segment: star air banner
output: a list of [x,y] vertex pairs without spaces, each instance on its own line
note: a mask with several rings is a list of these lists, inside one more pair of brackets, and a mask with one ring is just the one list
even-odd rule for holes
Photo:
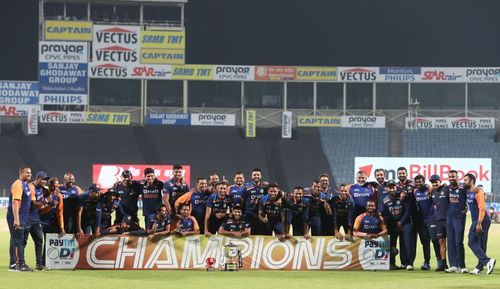
[[224,260],[223,247],[230,242],[240,247],[242,256],[243,270],[389,270],[389,237],[381,237],[371,240],[357,239],[353,242],[340,241],[331,237],[314,237],[309,240],[299,237],[282,242],[272,236],[252,236],[245,238],[232,238],[218,235],[208,238],[204,236],[198,235],[181,238],[172,236],[150,240],[146,237],[119,235],[109,235],[98,238],[90,236],[77,239],[72,235],[47,234],[46,259],[46,266],[53,269],[99,269],[132,270],[159,270],[166,269],[181,270],[192,269],[205,270],[206,259],[210,257],[216,260],[215,267],[221,267]]
[[61,21],[45,20],[44,23],[44,32],[45,40],[63,40],[86,41],[92,41],[92,21]]

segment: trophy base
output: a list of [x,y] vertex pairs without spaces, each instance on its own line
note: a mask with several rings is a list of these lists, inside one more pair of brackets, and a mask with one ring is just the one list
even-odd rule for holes
[[226,263],[224,267],[224,271],[238,271],[238,267],[236,263]]

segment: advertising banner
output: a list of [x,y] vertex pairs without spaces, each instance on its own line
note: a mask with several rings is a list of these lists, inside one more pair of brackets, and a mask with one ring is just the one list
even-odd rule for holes
[[82,95],[74,94],[76,95],[66,94],[41,94],[40,97],[40,104],[49,105],[84,105],[88,104],[88,95],[80,94]]
[[191,116],[191,125],[196,126],[235,126],[235,115],[233,114],[198,114],[192,113]]
[[417,81],[421,80],[421,67],[381,67],[380,66],[376,81],[381,82],[410,82]]
[[39,100],[39,95],[38,82],[22,81],[0,81],[0,105],[34,105],[38,104]]
[[64,21],[44,20],[44,32],[45,40],[62,40],[69,41],[67,40],[82,41],[92,41],[92,21]]
[[84,237],[77,239],[72,235],[47,234],[46,259],[46,266],[53,269],[101,269],[132,270],[191,269],[206,270],[206,259],[210,257],[216,259],[215,268],[222,268],[225,256],[223,247],[230,242],[239,247],[241,251],[243,270],[389,270],[389,264],[390,244],[388,236],[369,240],[357,239],[353,242],[340,241],[332,237],[315,237],[308,240],[298,237],[282,242],[272,236],[252,236],[245,238],[234,238],[218,235],[208,238],[201,235],[195,235],[181,238],[170,236],[151,240],[146,237],[142,237],[122,235],[108,235],[100,238]]
[[293,123],[292,112],[290,111],[284,111],[282,114],[282,138],[286,138],[291,139],[292,137],[292,127]]
[[229,81],[250,81],[254,80],[254,66],[247,66],[225,65],[214,65],[214,80]]
[[342,125],[342,118],[339,116],[299,116],[298,119],[297,123],[298,127],[341,127]]
[[355,157],[354,175],[359,170],[365,171],[368,177],[368,181],[375,181],[374,174],[375,169],[381,168],[385,170],[387,179],[397,181],[397,167],[405,167],[408,172],[408,179],[413,180],[416,175],[423,175],[428,180],[432,175],[436,174],[441,177],[442,182],[448,182],[448,172],[455,169],[458,173],[458,181],[462,181],[465,174],[470,173],[474,174],[477,179],[476,184],[482,184],[485,192],[491,192],[491,181],[492,177],[491,164],[491,159],[487,158],[401,158],[379,157]]
[[367,116],[342,116],[341,122],[341,126],[345,128],[385,128],[385,117]]
[[169,49],[155,49],[141,48],[141,58],[140,62],[143,64],[185,64],[185,50]]
[[423,67],[421,74],[421,81],[424,82],[466,82],[466,76],[465,78],[466,73],[465,68],[444,68],[434,67],[436,68],[428,67]]
[[72,42],[50,41],[39,41],[39,62],[48,62],[71,63],[88,63],[88,52],[87,48],[88,46],[87,42]]
[[256,137],[256,111],[254,110],[246,110],[245,127],[245,134],[247,138],[252,138]]
[[85,112],[75,111],[39,111],[39,118],[41,123],[55,123],[80,124],[85,123]]
[[466,68],[465,71],[465,77],[467,82],[500,82],[500,67],[476,67],[474,68]]
[[38,133],[38,107],[37,105],[33,105],[28,111],[28,115],[27,126],[28,135],[37,135]]
[[337,67],[297,67],[296,70],[297,75],[295,79],[302,81],[337,81]]
[[90,63],[89,70],[89,76],[92,78],[100,78],[123,79],[155,79],[162,80],[171,79],[172,69],[172,65],[140,64],[114,64],[108,63],[104,64],[96,63]]
[[119,125],[130,125],[130,113],[107,112],[85,112],[85,124],[98,124]]
[[279,80],[279,81],[286,80],[295,80],[297,73],[297,68],[290,66],[255,66],[255,80],[262,80],[266,81]]
[[87,94],[88,92],[87,86],[88,72],[88,63],[56,63],[52,62],[46,63],[41,62],[39,65],[39,90],[40,94]]
[[339,81],[348,82],[374,82],[377,78],[378,67],[338,67]]
[[9,197],[0,197],[0,208],[8,208],[9,201]]
[[140,49],[140,26],[112,25],[94,25],[93,30],[94,36],[92,46],[92,62],[97,63],[127,64],[134,63],[139,63],[140,57],[139,53]]
[[[155,165],[133,164],[93,164],[92,171],[93,169],[93,183],[97,183],[101,188],[108,188],[112,187],[114,183],[122,179],[121,175],[124,170],[130,170],[134,179],[136,180],[140,180],[144,178],[144,169],[149,167],[154,169],[157,178],[162,181],[167,181],[173,176],[173,165]],[[184,180],[187,184],[190,184],[190,178],[191,174],[189,165],[183,165],[183,169],[182,172]]]
[[149,125],[178,125],[187,126],[191,125],[191,121],[190,114],[186,113],[148,113],[146,117],[146,124]]
[[213,80],[214,76],[213,75],[213,65],[172,65],[172,79],[175,80]]
[[16,116],[27,117],[29,113],[29,110],[35,105],[1,105],[0,103],[0,116]]
[[464,117],[460,118],[437,118],[419,117],[417,118],[405,118],[405,128],[408,129],[495,129],[495,118],[468,118]]
[[172,49],[185,50],[185,31],[148,31],[141,31],[141,49],[147,48],[160,49]]

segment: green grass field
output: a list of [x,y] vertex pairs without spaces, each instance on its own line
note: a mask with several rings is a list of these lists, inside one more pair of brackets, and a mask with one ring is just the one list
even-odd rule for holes
[[[412,272],[400,271],[383,271],[375,272],[353,271],[250,271],[228,272],[184,271],[110,271],[104,270],[54,271],[28,273],[12,272],[7,272],[9,235],[5,220],[5,210],[0,210],[0,288],[129,288],[275,288],[325,288],[329,287],[344,288],[402,288],[406,289],[415,288],[423,288],[427,289],[436,288],[500,288],[500,262],[497,266],[497,271],[490,275],[483,275],[479,276],[430,272],[418,270],[422,261],[421,249],[415,263],[417,270]],[[500,225],[493,225],[490,230],[488,251],[489,255],[496,258],[500,258]],[[33,244],[30,238],[26,253],[28,265],[34,266],[34,253]],[[468,268],[472,269],[477,261],[468,247],[466,247],[466,260]],[[435,259],[431,264],[435,267]]]

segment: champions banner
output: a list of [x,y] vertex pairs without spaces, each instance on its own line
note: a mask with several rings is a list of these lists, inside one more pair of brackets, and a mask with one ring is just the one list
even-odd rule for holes
[[389,237],[382,237],[372,240],[358,239],[354,242],[340,241],[331,237],[314,237],[309,240],[299,237],[283,242],[272,236],[252,236],[245,238],[232,238],[218,235],[208,238],[201,235],[190,236],[181,238],[171,236],[159,239],[150,240],[146,237],[142,237],[119,235],[108,235],[104,237],[96,238],[92,236],[75,239],[73,235],[65,235],[60,237],[56,234],[47,234],[46,259],[46,264],[49,268],[58,269],[105,269],[128,270],[193,269],[205,269],[205,260],[210,257],[215,258],[216,262],[215,267],[223,267],[224,258],[223,247],[230,242],[240,247],[243,260],[243,270],[389,270]]

